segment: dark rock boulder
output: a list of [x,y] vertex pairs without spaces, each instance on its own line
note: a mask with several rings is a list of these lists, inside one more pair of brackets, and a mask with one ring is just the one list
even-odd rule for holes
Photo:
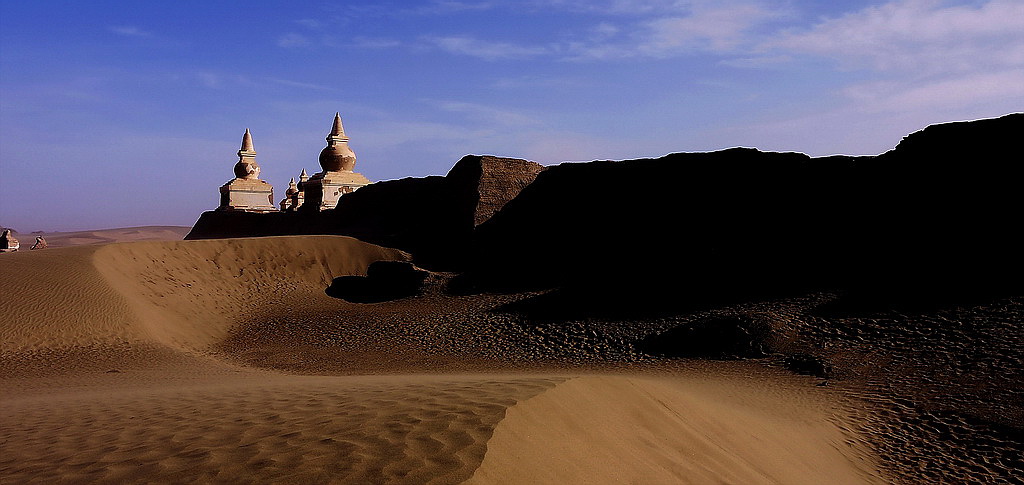
[[357,303],[374,303],[394,300],[409,297],[419,294],[427,277],[429,272],[417,268],[409,262],[395,261],[379,261],[371,264],[367,270],[367,276],[346,276],[335,278],[330,286],[325,291],[326,295]]

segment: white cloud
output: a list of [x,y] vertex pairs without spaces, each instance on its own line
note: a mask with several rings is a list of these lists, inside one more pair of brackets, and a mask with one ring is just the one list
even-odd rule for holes
[[950,78],[945,78],[930,82],[909,84],[891,81],[885,81],[853,85],[844,89],[843,93],[858,105],[862,111],[872,112],[967,108],[976,104],[1002,100],[1010,102],[1014,100],[1024,100],[1024,68],[991,73],[985,72]]
[[1020,66],[1024,61],[1024,3],[1019,0],[992,0],[979,5],[948,5],[937,0],[899,0],[823,21],[807,31],[786,33],[767,46],[785,50],[833,58],[846,68],[868,68],[884,71],[908,71],[930,73],[973,70],[978,68]]
[[143,30],[135,26],[113,26],[108,29],[112,32],[121,35],[133,37],[148,37],[152,36],[152,33]]
[[466,37],[451,36],[453,37],[426,37],[426,41],[443,50],[452,53],[474,57],[490,61],[506,59],[524,59],[536,57],[548,53],[549,49],[545,47],[533,46],[523,46],[509,43],[497,42],[492,42]]
[[769,8],[760,2],[697,2],[687,4],[685,8],[677,4],[663,16],[635,23],[627,34],[618,36],[616,42],[577,42],[570,45],[571,58],[575,60],[629,58],[635,57],[648,58],[666,58],[698,52],[727,53],[751,48],[756,30],[767,22],[779,17],[781,10]]
[[697,9],[689,16],[660,19],[650,22],[646,40],[637,48],[640,53],[655,57],[661,57],[695,49],[717,51],[728,51],[745,43],[750,30],[755,26],[773,17],[772,12],[754,4],[741,4],[730,6]]

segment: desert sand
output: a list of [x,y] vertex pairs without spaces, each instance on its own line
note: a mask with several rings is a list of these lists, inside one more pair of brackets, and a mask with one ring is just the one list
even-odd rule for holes
[[692,362],[668,366],[624,361],[595,366],[530,356],[531,342],[480,320],[480,311],[509,303],[510,296],[492,295],[446,296],[436,288],[419,297],[378,304],[355,304],[324,294],[333,277],[363,274],[373,260],[408,260],[408,254],[339,236],[288,236],[221,240],[115,243],[6,254],[0,262],[0,279],[13,282],[0,297],[0,480],[4,483],[780,483],[887,483],[865,429],[869,404],[852,393],[783,370],[744,362]]
[[56,232],[48,232],[40,231],[29,233],[20,233],[16,234],[21,240],[27,242],[22,249],[27,249],[34,243],[36,235],[44,237],[49,248],[64,247],[81,245],[104,244],[118,242],[153,241],[165,241],[180,240],[189,232],[190,228],[183,226],[141,226],[133,227],[78,231]]

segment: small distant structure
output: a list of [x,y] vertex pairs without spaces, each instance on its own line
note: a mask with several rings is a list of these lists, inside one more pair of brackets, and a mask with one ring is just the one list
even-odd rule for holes
[[10,229],[4,229],[0,237],[0,252],[11,252],[18,251],[20,244],[18,240],[14,236]]
[[239,159],[234,168],[235,178],[220,187],[221,202],[217,210],[224,211],[236,211],[261,213],[278,211],[273,202],[273,187],[267,182],[259,179],[260,168],[255,158],[256,154],[250,132],[247,128],[243,136],[241,148],[237,153]]
[[46,242],[43,236],[36,236],[36,240],[34,244],[30,248],[30,250],[45,249],[48,247]]
[[310,179],[304,168],[299,176],[299,181],[297,184],[294,178],[290,179],[289,186],[284,197],[280,203],[281,212],[293,212],[299,209],[304,204],[304,189],[305,183]]
[[292,199],[298,191],[296,183],[293,177],[289,182],[289,186],[285,193],[285,197],[280,201],[279,205],[282,212],[286,212],[293,209],[293,201]]
[[305,202],[301,205],[303,211],[321,211],[336,208],[339,198],[371,183],[366,177],[353,171],[356,163],[356,155],[348,145],[349,139],[345,133],[339,111],[335,116],[330,134],[326,137],[327,145],[321,152],[319,156],[319,161],[322,171],[312,176],[298,188],[304,193]]

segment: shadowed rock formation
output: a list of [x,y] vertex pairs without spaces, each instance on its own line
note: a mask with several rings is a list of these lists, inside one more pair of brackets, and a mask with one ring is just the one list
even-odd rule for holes
[[1018,186],[1022,179],[1020,133],[1024,131],[1024,113],[994,119],[936,125],[906,137],[894,150],[876,157],[811,157],[796,153],[767,153],[743,147],[708,153],[682,153],[654,159],[568,163],[549,168],[498,213],[477,229],[470,280],[483,289],[575,287],[628,302],[627,295],[656,295],[663,301],[695,300],[726,294],[736,298],[784,294],[815,288],[847,288],[860,292],[941,299],[950,294],[1003,289],[1021,284],[1022,259],[1011,233],[1022,209]]
[[315,213],[281,213],[261,214],[205,212],[185,239],[197,239],[305,234],[332,234],[352,236],[368,242],[401,249],[413,254],[418,264],[433,269],[459,269],[470,249],[469,245],[475,226],[485,221],[533,180],[545,167],[526,160],[485,156],[465,156],[443,177],[409,178],[372,184],[341,198],[336,209]]

